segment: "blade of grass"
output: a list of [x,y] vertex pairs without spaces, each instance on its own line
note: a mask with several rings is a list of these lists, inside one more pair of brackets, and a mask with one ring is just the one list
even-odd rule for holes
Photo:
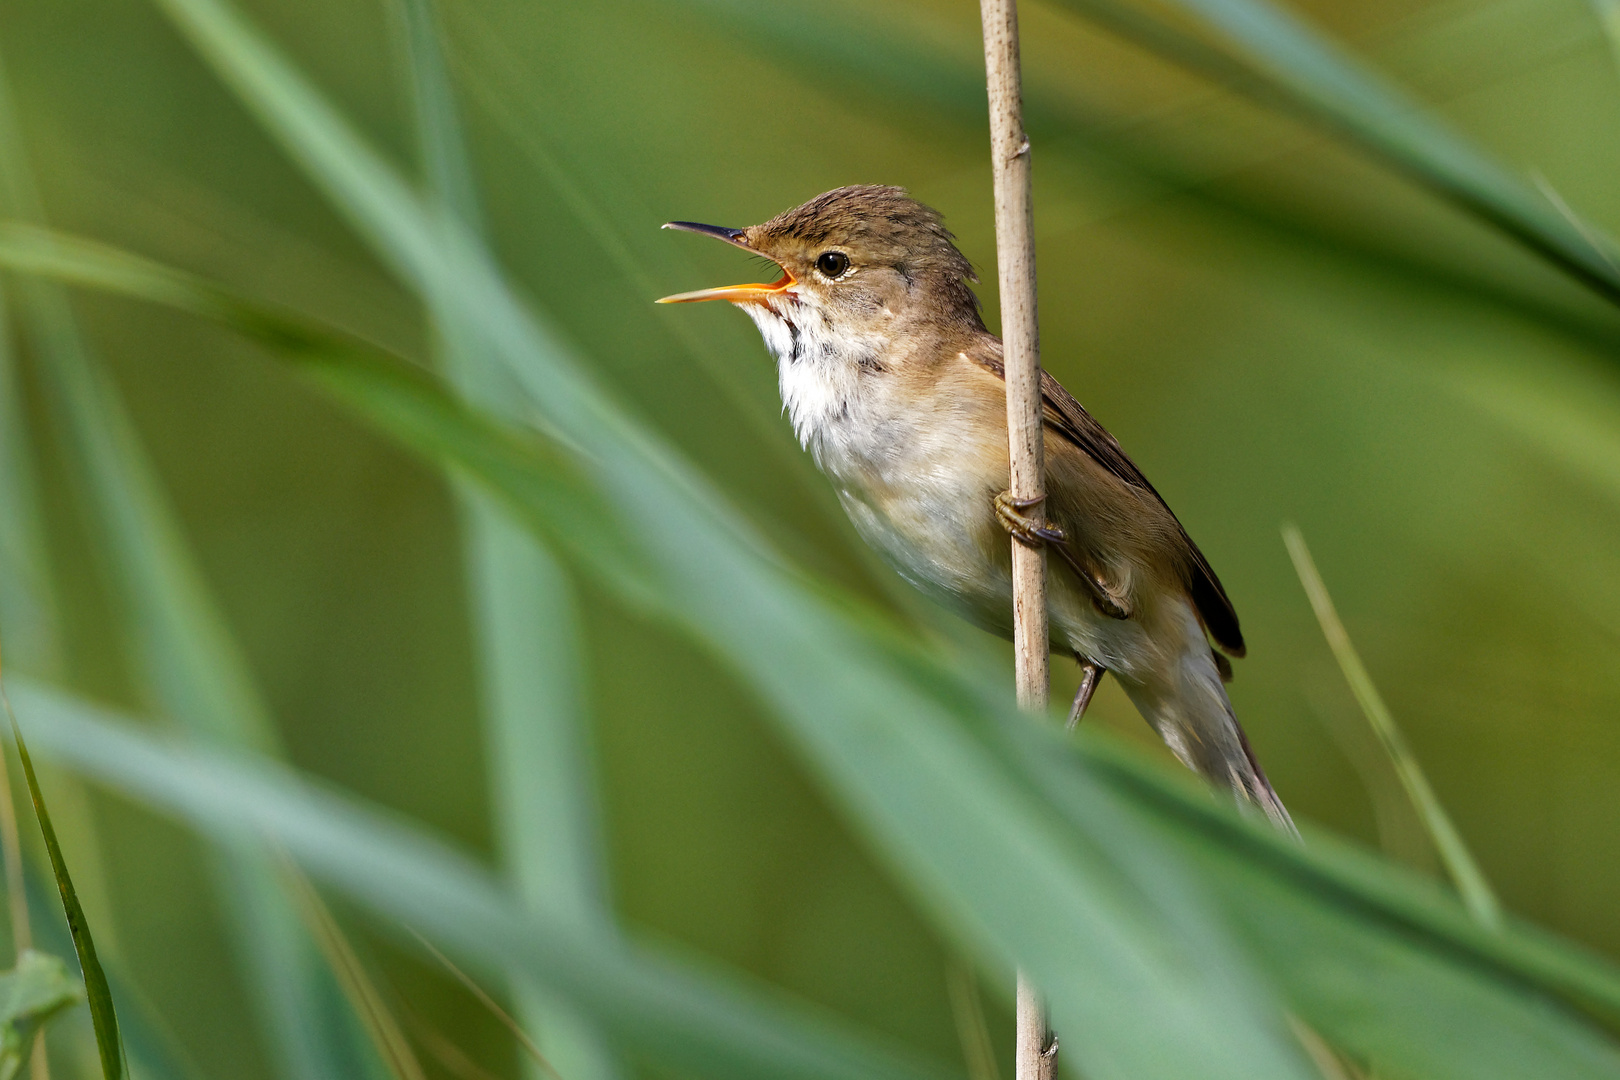
[[124,1054],[115,1008],[106,976],[97,957],[93,936],[77,896],[46,807],[23,735],[3,682],[0,678],[0,703],[4,708],[29,791],[36,818],[52,868],[74,947],[84,980],[87,1000],[93,1022],[103,1080],[121,1080],[124,1070]]
[[703,1075],[743,1078],[771,1076],[826,1080],[950,1080],[952,1071],[926,1063],[747,978],[677,963],[646,947],[575,934],[566,922],[527,910],[490,872],[432,835],[276,764],[156,738],[124,720],[57,691],[18,683],[15,696],[37,744],[58,760],[214,837],[269,838],[312,875],[402,927],[414,927],[483,972],[500,977],[517,964],[535,981],[578,1003],[613,1033],[617,1044]]
[[[1060,5],[1129,35],[1161,56],[1244,91],[1265,104],[1284,103],[1288,111],[1359,148],[1513,238],[1610,301],[1620,301],[1620,248],[1593,226],[1562,213],[1521,180],[1399,88],[1299,18],[1265,0],[1168,0],[1171,6],[1188,15],[1236,51],[1246,77],[1234,78],[1232,64],[1200,43],[1160,24],[1152,34],[1132,33],[1109,0],[1055,0]],[[1139,27],[1157,21],[1133,11],[1129,19]]]
[[977,973],[969,962],[953,955],[947,962],[946,988],[969,1080],[1000,1080],[1000,1074],[984,1011]]
[[41,509],[37,494],[27,418],[7,291],[0,287],[0,633],[10,645],[16,669],[48,678],[55,673],[58,663],[55,606]]
[[1495,929],[1502,924],[1502,907],[1444,808],[1353,646],[1298,528],[1289,524],[1283,528],[1283,538],[1298,575],[1334,657],[1426,829],[1467,908],[1482,925]]
[[437,961],[505,1027],[539,1070],[552,1080],[563,1080],[562,1076],[541,1051],[539,1047],[516,1020],[508,1013],[476,982],[427,939],[416,933],[419,944]]
[[[27,899],[27,884],[24,872],[20,835],[8,760],[0,753],[0,856],[3,860],[9,912],[9,923],[15,963],[20,964],[23,956],[33,949],[33,937]],[[35,1040],[31,1049],[30,1080],[50,1080],[49,1060],[42,1040]],[[6,639],[0,630],[0,642]]]
[[[113,572],[126,639],[137,661],[136,680],[166,716],[203,737],[270,753],[280,749],[272,720],[253,683],[252,675],[192,558],[157,477],[113,384],[96,362],[65,296],[53,282],[32,281],[23,283],[24,312],[50,404],[60,417],[67,456],[92,521],[94,546]],[[248,986],[281,1069],[289,1079],[338,1075],[338,1058],[321,1034],[325,973],[293,910],[279,893],[274,871],[260,855],[238,850],[210,858]],[[0,68],[0,207],[25,221],[44,222],[44,213]]]
[[[201,1080],[201,1075],[195,1064],[185,1057],[177,1042],[136,988],[120,976],[117,966],[109,957],[102,961],[113,999],[119,1003],[119,1034],[130,1074],[155,1080]],[[72,940],[65,920],[54,918],[35,918],[40,947],[48,953],[64,956],[73,951]],[[28,902],[37,915],[60,906],[54,891],[47,892],[38,875],[30,875],[27,883]],[[86,1033],[93,1039],[93,1019],[86,1018],[92,1029]]]
[[[1465,948],[1458,935],[1435,950],[1418,944],[1428,928],[1381,900],[1379,893],[1421,898],[1414,910],[1441,902],[1433,887],[1386,865],[1377,867],[1372,889],[1352,890],[1337,904],[1331,895],[1344,883],[1321,871],[1346,856],[1342,846],[1315,837],[1316,855],[1267,835],[1189,786],[1095,740],[1083,753],[1049,733],[1018,731],[1009,723],[1002,731],[1034,756],[1043,788],[1058,776],[1070,803],[1115,791],[1131,796],[1112,807],[1119,816],[1175,829],[1189,860],[1210,869],[1239,854],[1245,871],[1225,882],[1230,902],[1267,946],[1280,951],[1279,965],[1306,990],[1351,996],[1319,1029],[1337,1042],[1395,1067],[1396,1074],[1437,1077],[1611,1077],[1620,1073],[1616,1051],[1519,982],[1481,977],[1495,962],[1487,950]],[[247,827],[274,837],[316,874],[403,922],[442,932],[447,944],[469,948],[485,969],[497,971],[535,938],[503,925],[491,925],[463,893],[478,872],[419,837],[358,814],[353,806],[313,788],[277,779],[275,772],[197,750],[169,747],[67,699],[20,686],[18,695],[36,740],[58,757],[153,806],[217,834]],[[1369,1038],[1366,987],[1391,995],[1408,1018],[1398,1041]],[[536,973],[562,987],[579,975],[567,948],[585,946],[557,926],[563,951],[534,958]],[[645,1035],[661,1026],[645,1015],[626,1016],[624,1002],[589,996],[601,986],[582,988],[603,1021]],[[1380,948],[1358,962],[1343,932],[1370,914],[1374,925],[1388,919]],[[1462,924],[1495,950],[1524,936],[1523,927],[1484,932],[1457,908]],[[1310,898],[1320,918],[1307,918],[1279,893]],[[587,969],[590,977],[613,980],[615,965],[595,958]],[[530,918],[531,932],[549,924]],[[1143,1076],[1178,1075],[1150,1069]]]
[[[930,660],[847,607],[836,632],[780,594],[776,601],[797,613],[794,660],[816,662],[803,700],[815,701],[819,686],[859,671],[910,681],[913,696],[856,743],[862,763],[889,749],[883,733],[903,729],[915,743],[918,724],[955,723],[980,757],[979,769],[942,782],[944,801],[915,819],[922,845],[935,838],[982,844],[972,828],[944,829],[952,804],[974,799],[967,823],[998,820],[1006,808],[984,800],[1044,796],[1051,813],[1066,823],[1067,838],[1028,856],[1050,869],[1077,855],[1086,859],[1087,876],[1070,881],[1072,894],[1092,897],[1105,880],[1127,890],[1129,911],[1175,919],[1175,941],[1215,950],[1205,961],[1235,972],[1200,908],[1182,870],[1162,859],[1168,846],[1184,864],[1216,862],[1208,879],[1275,978],[1290,986],[1301,1017],[1347,1046],[1370,1046],[1396,1061],[1416,1055],[1436,1066],[1428,1047],[1442,1041],[1467,1063],[1460,1075],[1489,1076],[1531,1060],[1538,1077],[1567,1073],[1536,1055],[1566,1051],[1580,1061],[1609,1060],[1590,1032],[1523,996],[1525,983],[1620,1018],[1620,974],[1586,954],[1522,926],[1491,932],[1433,888],[1317,836],[1309,850],[1257,831],[1193,792],[1093,746],[1082,763],[1068,745],[1007,709],[1003,690]],[[543,509],[516,478],[557,468],[535,446],[507,441],[418,377],[354,361],[345,381],[326,380],[375,421],[437,458],[451,456],[543,531],[612,589],[624,586],[601,554],[614,546],[612,514],[577,520],[578,504],[561,498]],[[68,274],[142,295],[133,257],[96,260],[97,247],[58,241],[50,259],[12,239],[30,232],[0,229],[0,263]],[[236,316],[245,330],[301,350],[291,355],[308,365],[344,363],[339,351],[313,355],[313,332],[285,327],[260,309]],[[148,297],[228,318],[216,291],[182,297],[184,277],[171,270],[147,283]],[[912,754],[877,789],[913,802],[927,792],[934,754]],[[1093,931],[1072,913],[1031,923],[1048,942]],[[878,682],[863,699],[839,702],[818,715],[824,725],[895,687]],[[830,667],[815,644],[829,632],[855,646]],[[998,762],[1013,770],[1000,796],[985,790],[981,773]],[[1052,842],[1043,825],[1027,823],[1027,831],[993,843]],[[1284,903],[1253,903],[1249,897],[1276,892],[1281,882],[1299,885]],[[1029,919],[1028,896],[1018,892],[1006,920]],[[646,603],[658,604],[656,577],[637,586]],[[1112,976],[1108,968],[1090,967],[1093,989]],[[1145,813],[1151,818],[1144,831],[1128,824]],[[946,892],[924,893],[932,911]],[[1110,932],[1133,929],[1128,913]],[[732,599],[745,595],[732,585],[721,592]],[[948,931],[961,924],[942,916]]]
[[289,883],[289,890],[351,1007],[362,1022],[377,1056],[396,1080],[425,1080],[425,1073],[401,1028],[347,937],[320,896],[291,860],[285,860],[282,871]]
[[[568,915],[581,933],[612,934],[600,857],[592,761],[581,671],[585,668],[573,590],[559,562],[483,493],[464,483],[460,490],[471,609],[479,653],[492,801],[503,859],[520,893],[533,906]],[[482,217],[430,0],[398,0],[429,196],[440,213],[481,235]],[[574,1012],[519,977],[513,987],[523,1028],[535,1032],[568,1080],[612,1080],[621,1072],[606,1041]],[[499,416],[515,420],[525,397],[458,312],[441,309],[435,327],[442,364],[465,399]],[[537,1080],[544,1071],[531,1062],[529,1072]]]

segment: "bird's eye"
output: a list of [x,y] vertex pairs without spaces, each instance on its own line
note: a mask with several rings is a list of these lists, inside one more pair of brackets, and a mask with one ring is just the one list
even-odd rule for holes
[[816,261],[816,267],[825,276],[831,280],[840,277],[850,266],[849,258],[844,253],[836,251],[828,251],[821,254]]

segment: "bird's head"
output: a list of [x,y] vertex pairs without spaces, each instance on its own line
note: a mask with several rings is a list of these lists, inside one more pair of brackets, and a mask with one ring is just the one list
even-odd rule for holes
[[958,250],[939,213],[894,187],[865,185],[840,188],[823,194],[760,225],[741,229],[674,221],[663,227],[709,235],[775,262],[783,274],[775,283],[725,286],[663,297],[660,304],[723,299],[739,305],[763,306],[781,317],[808,305],[834,329],[858,332],[900,319],[920,317],[965,329],[982,328],[976,298],[967,283],[977,280],[967,259]]

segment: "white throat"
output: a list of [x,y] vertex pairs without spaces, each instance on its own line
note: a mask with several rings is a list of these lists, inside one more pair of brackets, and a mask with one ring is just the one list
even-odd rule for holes
[[768,303],[740,304],[758,326],[766,346],[777,361],[783,406],[803,447],[810,451],[820,468],[836,477],[862,453],[860,432],[871,425],[861,422],[882,394],[872,383],[883,370],[882,357],[889,343],[883,335],[838,333],[819,306],[790,292],[772,298]]

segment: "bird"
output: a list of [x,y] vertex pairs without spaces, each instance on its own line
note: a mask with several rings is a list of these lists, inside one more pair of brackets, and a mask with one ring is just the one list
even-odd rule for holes
[[662,227],[711,236],[776,264],[782,276],[774,282],[723,286],[662,297],[658,304],[727,300],[751,317],[776,362],[783,408],[803,449],[828,479],[858,534],[911,585],[991,632],[1012,637],[1011,537],[1050,551],[1047,597],[1052,648],[1074,656],[1083,671],[1069,726],[1079,721],[1102,674],[1111,674],[1177,759],[1290,833],[1295,826],[1256,758],[1224,688],[1245,648],[1237,614],[1217,575],[1171,509],[1114,438],[1049,372],[1041,373],[1046,497],[1035,506],[1010,496],[1003,343],[986,327],[973,285],[978,280],[940,214],[893,185],[853,185],[826,192],[761,224],[741,229],[674,220]]

